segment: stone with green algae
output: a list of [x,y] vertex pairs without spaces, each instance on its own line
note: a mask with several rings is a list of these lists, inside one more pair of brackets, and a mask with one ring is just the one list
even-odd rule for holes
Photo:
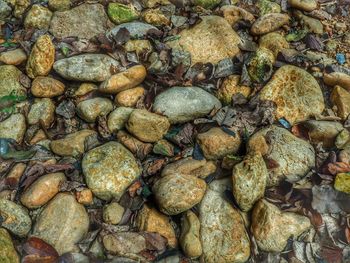
[[221,0],[194,0],[192,1],[194,5],[200,6],[207,9],[211,9],[215,7],[219,4],[220,4]]
[[336,190],[350,194],[350,173],[338,173],[335,180],[334,187]]
[[139,17],[139,14],[132,5],[126,5],[118,3],[109,3],[107,12],[110,19],[116,24],[120,24],[133,21]]

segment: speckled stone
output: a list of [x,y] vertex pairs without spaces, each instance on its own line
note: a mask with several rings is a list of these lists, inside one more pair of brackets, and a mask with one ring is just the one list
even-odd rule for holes
[[52,15],[52,12],[47,8],[38,4],[34,4],[28,12],[24,21],[24,26],[27,28],[48,29],[49,27]]
[[31,89],[31,93],[36,97],[41,97],[50,98],[61,95],[64,93],[65,89],[65,85],[61,82],[53,78],[49,77],[43,77],[39,76],[34,79],[32,83]]
[[190,210],[189,210],[182,216],[181,227],[181,232],[179,240],[182,249],[187,257],[194,258],[195,258],[199,257],[202,253],[202,247],[200,239],[200,222],[198,218],[195,213],[194,213]]
[[23,139],[24,135],[26,131],[26,122],[25,118],[23,114],[17,113],[19,114],[13,114],[8,118],[1,122],[0,123],[0,138],[5,138],[14,139],[17,143],[21,143]]
[[20,258],[14,247],[10,234],[4,228],[0,228],[0,262],[7,263],[20,263]]
[[22,74],[22,72],[12,65],[0,65],[0,97],[6,96],[11,94],[12,92],[15,94],[20,95],[24,95],[26,94],[26,90],[22,85],[20,81],[20,78]]
[[87,152],[82,161],[82,167],[86,180],[88,186],[96,196],[107,201],[113,197],[119,199],[132,182],[142,173],[134,157],[124,146],[119,143],[112,141],[97,147]]
[[42,120],[42,121],[45,126],[45,127],[49,127],[52,123],[54,121],[55,113],[55,106],[52,100],[48,98],[44,98],[40,99],[35,99],[34,103],[31,107],[27,117],[28,118],[28,122],[30,125],[37,124]]
[[8,65],[18,65],[25,61],[27,59],[27,55],[26,54],[22,49],[18,48],[13,50],[2,52],[0,55],[0,62],[2,62]]
[[98,97],[96,98],[85,100],[83,101],[78,104],[76,109],[79,116],[80,117],[84,120],[88,122],[95,122],[97,118],[97,117],[106,115],[113,110],[113,105],[112,101],[106,98]]
[[290,17],[286,14],[274,13],[270,13],[272,14],[267,14],[258,18],[254,23],[251,28],[251,33],[255,35],[262,35],[276,30],[284,25],[288,24],[290,19]]
[[117,108],[109,114],[107,123],[108,125],[108,127],[111,132],[115,132],[125,127],[125,125],[131,113],[134,109],[133,108],[125,107],[119,107]]

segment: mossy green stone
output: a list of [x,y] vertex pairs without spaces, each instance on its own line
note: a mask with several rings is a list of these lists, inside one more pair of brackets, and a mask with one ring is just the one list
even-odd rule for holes
[[272,13],[281,13],[281,9],[280,5],[272,1],[266,0],[259,0],[257,4],[258,8],[259,8],[259,12],[260,16],[261,16]]
[[108,10],[107,10],[109,18],[116,24],[120,24],[133,21],[133,20],[137,19],[139,15],[137,11],[131,6],[117,3],[110,3],[108,6]]
[[221,0],[193,0],[193,4],[199,6],[200,6],[207,9],[211,9],[215,7],[219,4],[220,4]]
[[19,257],[16,251],[12,242],[11,236],[9,234],[4,228],[0,228],[0,262],[3,263],[18,263],[20,262]]
[[273,69],[274,57],[273,53],[268,49],[264,48],[260,48],[258,49],[257,49],[253,57],[248,64],[248,73],[252,80],[258,83],[262,83],[262,82],[266,81],[266,78],[271,75]]
[[336,190],[350,194],[350,173],[338,173],[335,180],[334,187]]

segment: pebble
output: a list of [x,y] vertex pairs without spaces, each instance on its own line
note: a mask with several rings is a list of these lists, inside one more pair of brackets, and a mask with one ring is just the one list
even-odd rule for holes
[[115,202],[112,202],[104,207],[103,210],[103,219],[105,223],[110,224],[117,225],[121,220],[123,216],[125,210],[122,206]]
[[174,156],[174,145],[167,141],[168,140],[162,139],[161,139],[154,144],[153,149],[153,153],[170,157]]
[[0,123],[0,138],[4,138],[13,139],[18,143],[22,143],[26,129],[26,122],[25,117],[23,114],[17,113],[19,114],[13,114],[9,117]]
[[50,98],[35,98],[34,103],[31,107],[27,117],[28,121],[28,124],[32,125],[34,124],[38,124],[41,120],[46,128],[47,128],[53,123],[55,116],[55,106],[53,102]]
[[29,232],[31,228],[32,223],[27,210],[23,207],[9,200],[4,199],[0,197],[0,212],[2,220],[1,226],[5,228],[14,234],[20,237],[26,237]]
[[27,14],[25,18],[24,23],[25,28],[30,28],[43,29],[47,30],[49,28],[52,15],[52,12],[47,8],[38,4],[34,4],[30,9]]
[[326,72],[323,76],[323,79],[326,85],[334,87],[334,86],[338,85],[347,90],[350,91],[350,75],[340,72],[334,72],[327,74]]
[[163,176],[180,173],[180,174],[189,175],[204,179],[211,174],[213,174],[216,170],[217,169],[216,165],[214,161],[208,161],[204,159],[202,160],[197,160],[190,158],[192,157],[188,157],[176,161],[165,166],[162,171],[161,176]]
[[317,19],[304,15],[302,12],[298,11],[296,13],[295,11],[295,16],[299,19],[306,28],[308,28],[310,33],[321,34],[323,34],[324,30],[323,29],[323,24]]
[[48,3],[49,8],[53,11],[65,11],[70,9],[71,4],[71,0],[49,0]]
[[330,148],[334,147],[336,138],[340,132],[344,129],[341,123],[333,121],[324,121],[311,120],[298,124],[305,129],[307,130],[307,134],[309,138],[309,141],[315,145],[320,144],[325,148]]
[[3,62],[4,64],[11,65],[19,65],[24,62],[27,58],[27,56],[25,52],[21,49],[19,48],[13,50],[2,52],[0,55],[0,62]]
[[154,146],[150,143],[146,143],[142,142],[123,130],[121,130],[117,132],[117,138],[120,143],[121,143],[132,152],[132,153],[140,156],[140,158],[144,157],[152,151],[152,146]]
[[223,16],[231,26],[234,26],[237,22],[241,20],[246,21],[250,21],[248,22],[252,23],[256,20],[255,19],[254,15],[244,9],[234,5],[225,5],[221,7],[220,10],[222,12]]
[[146,110],[138,109],[134,109],[136,110],[132,111],[126,124],[127,130],[133,135],[140,140],[146,142],[155,142],[163,138],[163,137],[167,132],[170,126],[170,124],[167,118],[163,116],[150,112]]
[[134,107],[137,105],[138,101],[144,97],[145,93],[146,92],[144,88],[140,86],[137,87],[133,88],[132,88],[118,93],[115,98],[115,102],[118,106],[123,107]]
[[36,97],[45,98],[52,98],[63,94],[65,90],[65,85],[61,82],[53,78],[49,77],[41,77],[39,76],[34,79],[32,83],[31,89],[31,93]]
[[246,262],[250,255],[250,241],[247,233],[245,229],[244,222],[241,215],[238,210],[233,207],[224,197],[224,191],[228,189],[229,185],[231,184],[230,180],[225,179],[221,180],[216,180],[209,184],[207,191],[199,207],[200,235],[203,252],[200,260],[207,263],[228,262]]
[[289,0],[288,2],[290,6],[295,7],[293,8],[299,9],[303,11],[310,12],[316,9],[317,9],[317,0]]
[[1,21],[0,23],[6,19],[11,13],[12,10],[10,5],[7,2],[3,0],[1,0],[0,3],[0,21]]
[[[277,185],[286,178],[290,181],[294,182],[305,176],[305,175],[311,168],[315,167],[315,153],[313,147],[306,141],[295,136],[286,129],[274,125],[261,129],[252,136],[251,136],[248,142],[248,152],[260,152],[266,161],[269,174],[267,182],[267,186],[272,186]],[[271,167],[269,167],[269,162],[271,163]]]
[[168,244],[171,248],[175,248],[177,245],[177,240],[174,229],[171,224],[169,219],[170,218],[159,212],[154,208],[149,207],[147,204],[144,204],[142,208],[138,213],[135,220],[136,225],[139,231],[154,232],[159,234],[166,238],[168,242]]
[[[153,106],[154,112],[167,116],[169,120],[172,124],[185,122],[193,120],[197,118],[203,117],[210,113],[214,108],[218,109],[221,108],[221,103],[216,97],[202,89],[198,87],[173,87],[156,96]],[[178,98],[175,101],[174,98]]]
[[30,209],[34,209],[42,206],[46,204],[50,200],[59,192],[61,184],[66,181],[64,173],[52,173],[40,177],[32,184],[28,187],[22,195],[20,200],[23,205]]
[[125,107],[119,107],[117,108],[109,114],[107,123],[108,127],[111,132],[116,132],[119,130],[123,129],[125,126],[125,124],[128,120],[130,115],[133,111],[134,110],[133,108]]
[[251,33],[255,35],[261,35],[272,32],[289,23],[290,18],[289,16],[285,14],[275,13],[270,13],[272,14],[267,14],[263,16],[258,18],[254,23],[251,28]]
[[259,97],[262,100],[269,100],[275,102],[277,106],[276,115],[276,119],[284,118],[291,124],[309,119],[311,117],[320,115],[325,108],[324,99],[321,89],[315,78],[305,70],[291,65],[284,65],[276,71],[271,79],[263,88],[260,92]]
[[84,120],[91,123],[96,121],[97,117],[106,115],[113,110],[113,104],[111,100],[106,98],[98,97],[90,99],[86,100],[85,100],[81,102],[78,104],[76,109],[79,116],[80,117]]
[[212,9],[218,5],[220,4],[221,0],[192,0],[192,3],[197,6],[200,6],[207,9]]
[[80,154],[83,154],[85,150],[85,140],[90,136],[97,135],[95,131],[86,129],[85,129],[66,135],[64,138],[51,141],[50,146],[51,150],[56,154],[62,156],[76,156]]
[[82,83],[76,91],[75,90],[74,96],[83,96],[89,94],[89,93],[97,90],[98,88],[98,86],[96,84],[92,83]]
[[274,205],[262,199],[255,205],[252,215],[252,227],[251,225],[252,232],[259,248],[268,252],[281,252],[287,244],[288,239],[292,236],[296,238],[302,233],[311,227],[310,220],[306,217],[290,212],[282,212]]
[[169,18],[163,13],[161,9],[157,8],[155,9],[151,9],[145,10],[142,14],[142,19],[147,23],[156,26],[160,27],[165,26],[170,26],[171,22]]
[[112,76],[111,68],[119,68],[119,62],[115,60],[111,57],[103,54],[83,54],[63,59],[56,61],[53,66],[54,70],[65,79],[79,81],[85,81],[100,82],[105,80]]
[[[91,4],[85,3],[66,11],[56,11],[53,15],[50,25],[50,32],[57,38],[76,37],[82,39],[90,39],[100,34],[104,34],[112,25],[108,18],[107,14],[105,12],[103,5],[99,4]],[[84,23],[82,23],[82,18],[84,19]]]
[[343,129],[337,136],[335,142],[335,146],[339,149],[341,149],[350,148],[350,133],[347,129]]
[[336,176],[334,183],[334,187],[337,191],[344,192],[348,194],[350,194],[350,174],[348,173],[338,173]]
[[176,215],[181,213],[191,208],[197,204],[201,201],[206,190],[206,185],[205,181],[201,179],[194,176],[185,174],[176,173],[174,174],[170,174],[163,176],[158,180],[155,183],[152,188],[152,191],[159,206],[161,212],[170,215]]
[[277,13],[281,13],[281,5],[276,2],[275,2],[268,0],[259,0],[257,3],[257,5],[259,9],[259,15],[262,16],[267,15],[265,14]]
[[109,3],[108,6],[107,11],[108,15],[112,22],[118,25],[123,23],[130,22],[138,18],[139,14],[135,8],[131,4],[127,5],[118,3]]
[[247,86],[241,85],[239,85],[240,81],[240,75],[230,75],[224,79],[220,87],[217,91],[216,93],[216,97],[225,105],[230,105],[232,102],[232,97],[237,94],[242,94],[246,99],[251,93],[251,88]]
[[264,160],[260,152],[252,152],[245,156],[243,161],[239,163],[234,166],[232,174],[233,188],[233,194],[237,203],[242,211],[246,212],[250,210],[253,206],[255,202],[264,197],[265,190],[266,186],[266,182],[268,177],[268,171]]
[[93,204],[93,194],[91,190],[87,188],[84,189],[76,192],[76,198],[78,202],[79,203],[85,205],[89,205]]
[[341,120],[346,120],[348,116],[350,113],[350,92],[339,86],[335,86],[331,94],[331,100],[332,104],[336,106],[337,117],[338,116],[343,119]]
[[230,133],[226,132],[222,129],[217,127],[215,127],[203,133],[199,133],[197,136],[197,141],[204,155],[207,160],[214,160],[221,159],[227,155],[231,154],[235,154],[239,149],[242,141],[240,135],[236,132],[229,130]]
[[202,16],[202,21],[191,28],[182,30],[179,34],[179,39],[172,41],[168,41],[167,44],[172,48],[186,51],[191,54],[191,63],[193,65],[199,62],[204,63],[211,63],[216,64],[222,59],[235,57],[239,52],[238,46],[241,41],[239,36],[232,28],[230,24],[224,18],[217,16]]
[[50,71],[54,62],[55,58],[55,48],[53,44],[49,35],[43,35],[38,38],[33,47],[29,56],[26,67],[26,72],[30,78],[34,78],[38,76],[47,76]]
[[150,8],[152,8],[158,5],[167,5],[172,4],[167,0],[142,0],[142,4],[143,3],[145,7]]
[[53,246],[60,255],[69,252],[75,252],[79,251],[76,244],[87,234],[89,227],[89,218],[84,206],[78,203],[73,195],[66,193],[58,193],[48,204],[42,211],[37,219],[36,223],[35,223],[32,235],[41,239]]
[[22,72],[14,66],[12,65],[0,65],[0,97],[7,96],[11,94],[12,93],[18,95],[24,95],[26,94],[26,90],[22,85],[20,81],[20,78],[22,74]]
[[152,52],[153,51],[153,47],[149,40],[144,40],[140,39],[142,40],[130,40],[125,43],[124,47],[127,52],[135,52],[139,57],[143,55],[141,54],[147,54]]
[[13,14],[16,18],[22,18],[23,13],[26,11],[29,6],[30,6],[31,2],[30,0],[16,0],[14,4],[15,4]]
[[268,80],[271,75],[273,71],[273,65],[275,62],[275,57],[272,51],[268,49],[259,47],[253,54],[250,60],[247,64],[247,70],[251,80],[258,83],[263,83],[267,80]]
[[183,214],[181,221],[181,232],[179,240],[179,242],[183,251],[186,256],[191,258],[195,258],[199,257],[202,253],[202,247],[200,239],[200,222],[197,216],[190,210],[187,211],[187,212]]
[[83,173],[85,177],[88,186],[97,197],[104,200],[108,200],[112,198],[119,199],[125,191],[131,184],[141,173],[141,171],[132,153],[119,143],[112,141],[95,148],[86,153],[83,159],[82,164]]
[[0,248],[1,246],[0,255],[1,262],[6,263],[18,263],[20,262],[20,258],[15,248],[10,235],[5,228],[0,228]]
[[155,30],[158,32],[157,28],[149,24],[140,22],[127,22],[129,23],[124,23],[115,27],[109,31],[108,31],[106,35],[109,39],[113,39],[122,28],[124,28],[129,31],[131,40],[132,39],[142,39],[146,37],[147,36],[147,32],[151,30]]
[[[114,255],[125,256],[133,258],[137,258],[137,254],[145,250],[146,250],[146,240],[141,234],[134,232],[120,232],[115,234],[108,234],[103,237],[103,244],[107,251]],[[138,261],[141,262],[146,262],[144,261]]]
[[125,71],[113,75],[102,83],[101,84],[99,88],[99,91],[110,94],[116,94],[122,91],[124,91],[135,87],[142,83],[145,78],[147,74],[146,68],[141,65],[137,65],[130,68]]
[[285,37],[280,34],[276,32],[271,32],[260,37],[259,40],[259,48],[264,48],[269,49],[274,55],[276,59],[278,54],[278,53],[284,49],[290,49],[289,44],[286,40]]

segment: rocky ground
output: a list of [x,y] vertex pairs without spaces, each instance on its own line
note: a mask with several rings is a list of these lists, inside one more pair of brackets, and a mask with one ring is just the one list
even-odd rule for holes
[[105,0],[0,0],[0,263],[39,262],[83,263],[88,262],[239,263],[243,262],[294,263],[350,263],[350,0]]

